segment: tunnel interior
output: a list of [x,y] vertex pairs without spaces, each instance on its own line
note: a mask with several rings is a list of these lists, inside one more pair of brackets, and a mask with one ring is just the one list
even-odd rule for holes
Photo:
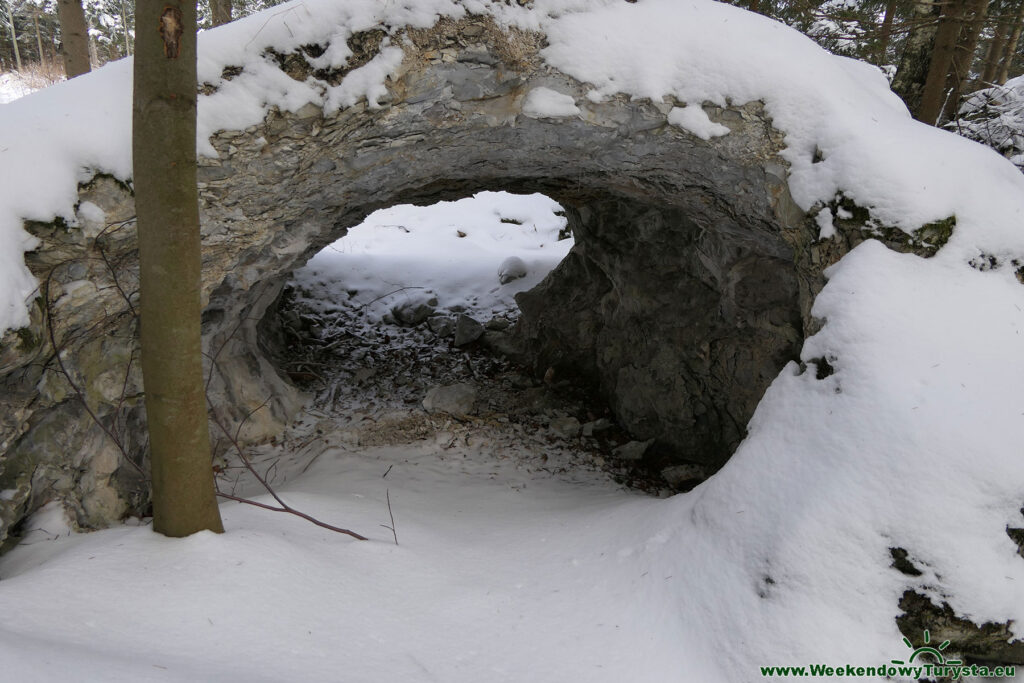
[[[620,431],[606,434],[600,446],[611,452],[628,441],[644,442],[643,457],[629,465],[633,482],[671,479],[677,488],[687,488],[718,470],[744,437],[746,425],[765,389],[787,362],[797,359],[804,334],[800,292],[790,244],[770,224],[733,213],[721,204],[698,200],[701,210],[694,212],[694,195],[668,193],[654,180],[617,188],[606,182],[543,178],[467,184],[458,180],[437,182],[402,197],[421,205],[461,198],[482,190],[541,192],[562,204],[565,229],[575,239],[565,257],[537,284],[515,296],[516,306],[480,321],[484,334],[470,342],[455,344],[454,333],[463,309],[436,311],[437,296],[412,290],[410,282],[393,282],[398,293],[385,301],[389,312],[368,328],[362,305],[310,306],[316,294],[297,286],[293,274],[267,308],[258,327],[258,347],[285,381],[332,401],[345,392],[365,393],[380,368],[388,368],[387,391],[409,407],[418,407],[429,386],[499,376],[514,376],[511,403],[518,403],[520,390],[542,388],[563,404],[555,412],[577,414],[582,423],[606,416]],[[332,379],[322,376],[344,355],[347,371]],[[384,359],[386,347],[397,347],[398,358]],[[346,297],[365,303],[356,287]],[[387,395],[369,399],[387,403]]]

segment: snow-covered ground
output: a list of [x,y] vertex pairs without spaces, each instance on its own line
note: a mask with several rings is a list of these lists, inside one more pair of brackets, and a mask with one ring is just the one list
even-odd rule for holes
[[5,104],[12,101],[34,92],[41,87],[32,79],[26,79],[16,72],[4,72],[0,74],[0,104]]
[[[43,532],[0,561],[0,661],[13,680],[84,680],[624,681],[757,681],[761,665],[877,665],[908,656],[895,622],[902,592],[915,588],[976,622],[1008,622],[1015,638],[1024,637],[1024,562],[1005,529],[1024,526],[1024,365],[1020,362],[1024,324],[1024,176],[996,152],[914,121],[872,67],[827,54],[795,31],[724,4],[706,1],[536,0],[533,11],[480,0],[411,2],[302,0],[203,35],[201,75],[222,89],[201,104],[201,130],[256,124],[271,104],[294,110],[311,100],[332,108],[365,97],[374,103],[398,55],[392,48],[336,86],[291,81],[263,57],[265,49],[331,42],[322,66],[344,62],[348,34],[380,24],[429,26],[437,15],[489,10],[501,21],[547,32],[549,64],[593,85],[591,100],[618,92],[657,99],[670,95],[689,105],[760,100],[786,139],[792,194],[804,209],[817,211],[841,192],[884,223],[910,231],[928,222],[957,217],[952,239],[930,260],[893,252],[867,241],[834,266],[813,310],[826,324],[802,348],[807,372],[793,362],[774,380],[751,422],[748,437],[720,473],[690,492],[665,500],[638,498],[601,479],[558,478],[485,439],[446,448],[450,441],[324,454],[281,490],[308,511],[374,537],[362,544],[271,513],[225,505],[228,534],[171,541],[134,527],[45,541]],[[24,323],[24,300],[35,285],[20,259],[33,242],[21,231],[21,218],[71,217],[77,182],[94,170],[129,176],[130,68],[123,62],[0,108],[0,164],[20,170],[0,187],[0,326]],[[891,568],[891,547],[904,548],[922,575],[910,577]],[[384,492],[390,491],[401,546],[392,541]],[[835,372],[819,381],[812,364],[824,356]],[[219,77],[225,65],[245,65],[244,74],[226,82]],[[480,297],[495,286],[493,265],[475,290]],[[60,523],[43,516],[34,523],[57,536]]]
[[[558,239],[567,222],[558,203],[542,195],[514,195],[506,193],[484,192],[471,198],[424,207],[404,205],[373,212],[361,226],[351,229],[346,237],[320,252],[293,276],[294,285],[308,292],[308,303],[327,308],[339,297],[358,306],[368,321],[380,320],[396,305],[410,305],[436,299],[436,306],[449,309],[454,306],[484,321],[515,306],[514,294],[533,288],[570,250],[572,239]],[[502,284],[498,277],[503,265],[519,263],[525,274]]]

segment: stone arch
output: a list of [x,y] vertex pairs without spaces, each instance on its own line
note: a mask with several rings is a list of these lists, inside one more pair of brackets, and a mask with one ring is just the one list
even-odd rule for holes
[[[588,98],[589,87],[540,63],[538,41],[506,36],[487,19],[471,17],[408,33],[405,61],[377,109],[364,101],[329,115],[313,104],[294,112],[274,111],[257,127],[216,133],[211,140],[220,157],[202,159],[199,172],[204,248],[204,343],[212,359],[211,390],[218,411],[252,441],[270,437],[300,408],[302,396],[274,369],[260,322],[272,307],[288,274],[374,210],[399,203],[426,203],[486,190],[541,191],[566,206],[577,242],[569,256],[539,287],[521,297],[522,319],[516,333],[526,359],[537,369],[582,375],[610,402],[619,421],[639,439],[655,439],[657,465],[690,463],[714,470],[730,456],[766,387],[786,363],[796,358],[810,321],[810,302],[822,283],[821,269],[847,249],[840,241],[815,247],[816,228],[789,198],[781,139],[758,103],[725,107],[704,105],[707,116],[731,129],[726,136],[704,140],[666,121],[674,104],[617,97],[598,102]],[[132,355],[135,325],[119,292],[132,290],[135,271],[130,187],[102,176],[80,188],[79,229],[56,224],[28,224],[44,245],[26,259],[38,278],[52,280],[48,306],[38,306],[23,340],[5,345],[1,373],[17,418],[2,425],[6,454],[0,487],[19,492],[4,504],[1,532],[51,495],[73,501],[82,525],[95,525],[145,506],[145,483],[102,447],[103,459],[85,454],[87,445],[104,442],[104,435],[53,367],[44,308],[53,313],[71,373],[100,418],[135,427],[127,447],[143,458],[141,382],[133,369],[120,387],[111,365]],[[523,106],[538,87],[555,91],[573,106],[552,115]],[[285,71],[299,80],[313,73],[301,52],[278,59]],[[68,452],[81,463],[82,474],[67,475]],[[355,41],[371,55],[381,41]]]

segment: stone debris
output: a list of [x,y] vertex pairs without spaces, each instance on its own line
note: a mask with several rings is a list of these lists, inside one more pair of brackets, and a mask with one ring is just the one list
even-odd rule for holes
[[706,468],[692,464],[685,464],[668,467],[662,470],[661,474],[663,478],[672,488],[679,489],[686,487],[688,485],[692,486],[696,482],[700,482],[707,478],[708,474]]
[[597,420],[588,422],[582,425],[582,434],[586,437],[590,437],[597,433],[604,431],[612,427],[611,421],[605,418],[601,418]]
[[464,346],[479,339],[484,332],[484,327],[479,322],[467,315],[461,314],[458,318],[455,326],[454,339],[455,346]]
[[619,458],[626,461],[637,461],[641,460],[648,449],[654,443],[654,439],[644,441],[631,441],[613,450],[614,455]]
[[505,331],[512,325],[512,321],[504,317],[497,316],[491,319],[484,324],[485,329],[489,331]]
[[422,403],[425,410],[429,413],[446,413],[456,417],[467,417],[474,412],[474,407],[477,397],[477,388],[473,385],[466,382],[452,385],[436,387],[428,391]]
[[408,303],[393,307],[391,313],[395,320],[401,325],[410,327],[418,325],[426,320],[435,313],[436,299],[432,299],[433,303],[428,302]]
[[438,315],[427,318],[427,322],[428,328],[439,337],[443,338],[452,337],[455,333],[455,322],[450,316],[444,315]]
[[550,431],[562,438],[568,439],[577,437],[580,433],[581,427],[580,422],[574,417],[559,417],[551,419],[549,426]]

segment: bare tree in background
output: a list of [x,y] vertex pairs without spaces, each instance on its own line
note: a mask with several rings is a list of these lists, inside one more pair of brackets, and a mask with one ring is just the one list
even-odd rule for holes
[[15,59],[16,67],[20,72],[23,68],[18,43],[18,38],[14,20],[14,10],[12,2],[9,0],[5,4],[8,24],[13,47],[13,52]]
[[209,4],[211,12],[212,22],[214,26],[222,25],[232,21],[232,4],[231,0],[209,0]]
[[91,68],[89,50],[89,41],[87,25],[82,5],[81,0],[57,0],[57,7],[62,37],[62,53],[66,74],[69,79],[89,72]]

